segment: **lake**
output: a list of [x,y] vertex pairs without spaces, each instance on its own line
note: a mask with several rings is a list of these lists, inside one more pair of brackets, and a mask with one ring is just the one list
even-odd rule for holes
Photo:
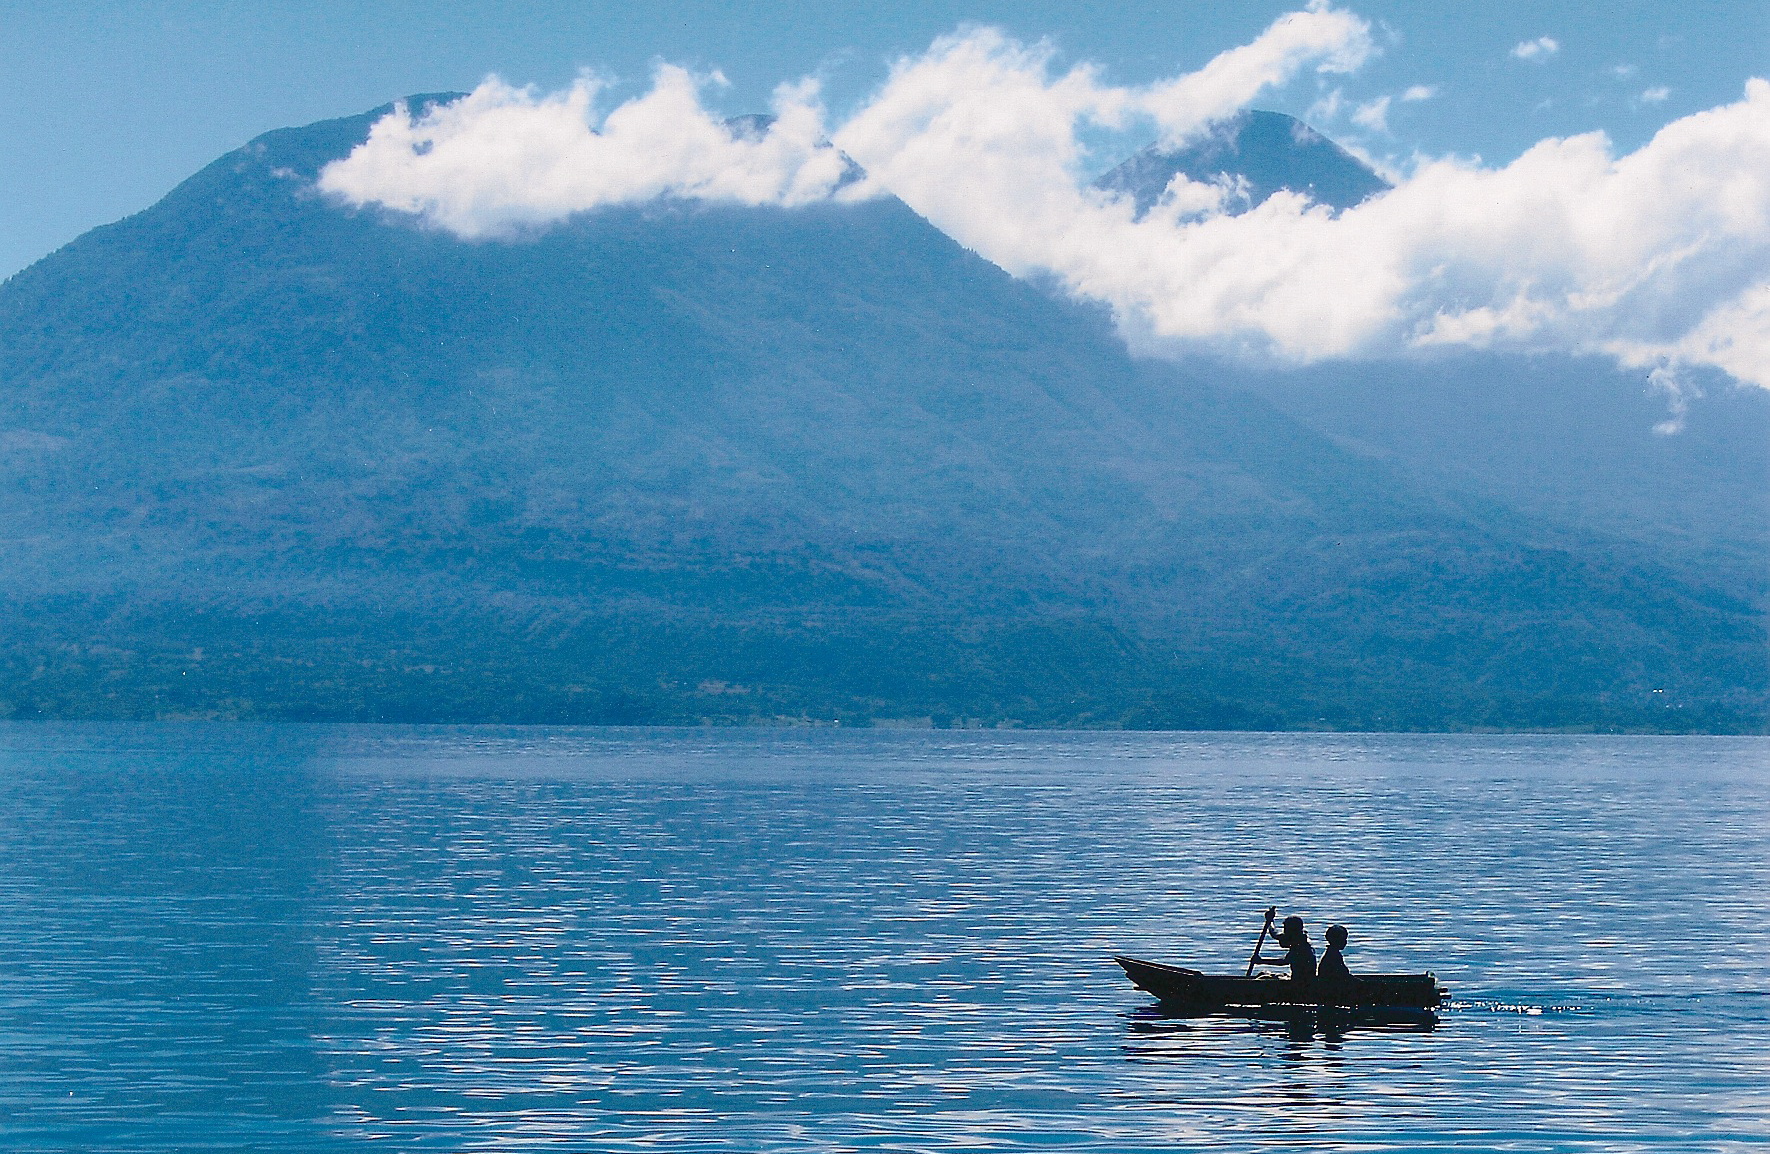
[[[5,723],[0,734],[0,1141],[9,1151],[258,1149],[889,1150],[1741,1150],[1770,1144],[1770,738],[525,729]],[[1434,1028],[1161,1015],[1109,960],[1115,952],[1240,973],[1268,906],[1350,928],[1353,971],[1434,971],[1452,993]]]

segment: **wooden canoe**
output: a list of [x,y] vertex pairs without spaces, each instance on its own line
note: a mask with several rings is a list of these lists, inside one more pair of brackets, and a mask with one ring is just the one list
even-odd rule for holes
[[1296,982],[1288,978],[1212,975],[1186,968],[1140,960],[1120,955],[1112,959],[1122,967],[1134,985],[1156,997],[1165,1005],[1193,1008],[1288,1006],[1366,1007],[1392,1009],[1431,1009],[1439,1006],[1445,993],[1433,974],[1378,974],[1353,976],[1349,982]]

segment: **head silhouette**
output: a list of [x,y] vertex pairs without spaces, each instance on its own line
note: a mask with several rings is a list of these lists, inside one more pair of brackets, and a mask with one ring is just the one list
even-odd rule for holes
[[1296,916],[1284,918],[1281,931],[1276,936],[1276,940],[1282,944],[1289,945],[1306,940],[1303,918]]
[[1325,937],[1328,943],[1336,947],[1343,948],[1348,940],[1348,932],[1344,926],[1336,924],[1329,927],[1325,932]]

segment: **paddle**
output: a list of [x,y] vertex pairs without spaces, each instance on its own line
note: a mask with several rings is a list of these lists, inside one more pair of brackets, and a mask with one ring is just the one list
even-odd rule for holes
[[1252,977],[1256,965],[1260,958],[1260,950],[1266,937],[1272,926],[1276,911],[1276,907],[1269,907],[1265,914],[1264,922],[1249,962],[1245,976]]

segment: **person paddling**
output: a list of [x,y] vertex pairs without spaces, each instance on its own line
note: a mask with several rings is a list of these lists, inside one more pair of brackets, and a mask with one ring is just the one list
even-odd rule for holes
[[1291,971],[1291,980],[1299,982],[1309,982],[1315,978],[1317,969],[1315,950],[1308,939],[1302,918],[1294,915],[1284,919],[1281,930],[1274,935],[1274,941],[1286,949],[1285,955],[1278,959],[1271,959],[1260,956],[1257,949],[1253,964],[1277,966],[1288,965]]

